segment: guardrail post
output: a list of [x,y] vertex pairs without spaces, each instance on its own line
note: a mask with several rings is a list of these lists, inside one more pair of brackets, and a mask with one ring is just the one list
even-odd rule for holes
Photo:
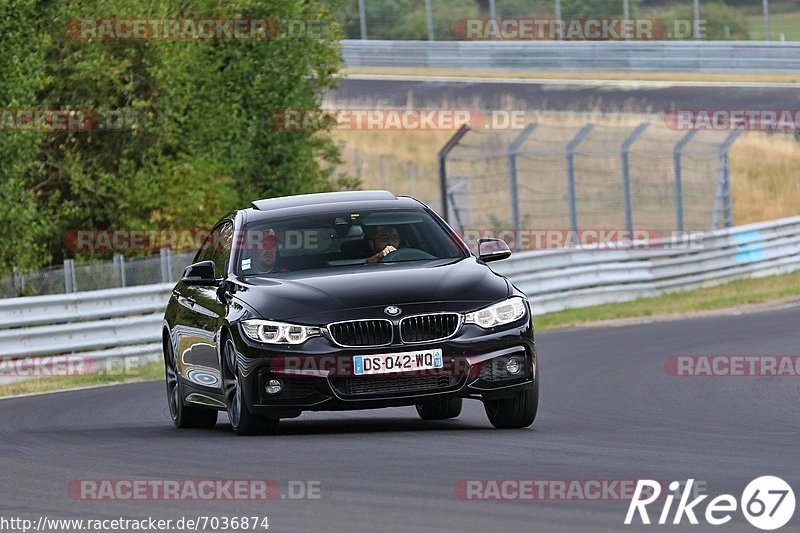
[[113,262],[119,273],[120,287],[126,287],[125,262],[124,255],[120,254],[116,254],[113,258]]
[[[742,133],[741,129],[732,132],[723,143],[720,148],[720,172],[718,188],[719,198],[723,214],[725,227],[732,227],[733,223],[732,208],[732,202],[730,188],[730,176],[729,153],[730,147],[738,138]],[[715,219],[713,223],[713,230],[717,227],[717,218],[716,199],[715,202],[715,209],[714,213]]]
[[673,155],[675,178],[675,197],[677,232],[684,232],[683,190],[682,189],[682,164],[681,159],[683,150],[696,134],[698,130],[692,130],[685,134],[675,146],[673,151]]
[[172,283],[171,256],[171,250],[168,248],[160,248],[160,258],[161,276],[162,282],[167,283]]
[[509,168],[509,183],[513,229],[518,232],[521,228],[519,204],[518,183],[517,167],[516,160],[519,149],[529,136],[536,128],[538,124],[530,124],[510,143],[509,148],[508,162]]
[[574,167],[574,154],[579,144],[587,137],[594,127],[591,123],[584,126],[574,138],[570,142],[567,146],[566,151],[568,190],[568,194],[570,214],[570,221],[571,229],[577,236],[578,226],[576,199],[575,170]]
[[649,125],[649,123],[641,123],[624,141],[621,148],[623,177],[623,186],[625,205],[626,226],[629,234],[632,239],[633,231],[632,195],[630,181],[629,156],[630,149],[633,143],[642,135]]
[[63,264],[64,268],[65,288],[65,293],[72,293],[76,292],[76,284],[74,263],[74,259],[65,259]]
[[464,124],[447,142],[438,153],[438,168],[440,180],[440,190],[442,206],[442,218],[449,223],[448,195],[446,165],[446,159],[449,153],[460,141],[463,137],[470,129],[469,124]]

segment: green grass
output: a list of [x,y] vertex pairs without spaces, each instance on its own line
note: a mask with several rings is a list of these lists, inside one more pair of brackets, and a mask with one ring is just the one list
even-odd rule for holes
[[[770,28],[771,40],[778,41],[782,32],[786,41],[800,41],[800,12],[784,13],[779,13],[771,12],[770,19]],[[747,20],[748,30],[751,40],[763,40],[764,29],[763,17],[760,15],[747,15]]]
[[714,287],[672,293],[652,298],[639,299],[631,302],[608,304],[578,309],[574,309],[537,316],[535,320],[537,331],[557,329],[581,325],[596,321],[650,316],[685,314],[723,309],[796,297],[800,297],[800,271],[789,274],[755,279],[740,280]]
[[157,379],[162,379],[164,375],[164,364],[160,361],[154,361],[131,370],[122,375],[117,374],[111,375],[99,373],[98,374],[55,377],[37,378],[21,381],[15,383],[0,385],[0,397],[59,390],[64,390],[115,383],[141,381]]

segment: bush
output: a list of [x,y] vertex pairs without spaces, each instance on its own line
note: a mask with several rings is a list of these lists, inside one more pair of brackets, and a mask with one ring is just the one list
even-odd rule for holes
[[[703,40],[749,40],[750,36],[747,27],[747,23],[743,15],[735,9],[721,2],[708,4],[700,3],[700,19],[705,22],[704,32],[702,36]],[[693,6],[689,5],[683,5],[666,12],[662,16],[666,23],[668,28],[675,28],[675,20],[692,21],[694,16]],[[693,39],[694,35],[685,36],[686,39]],[[692,26],[690,21],[687,27]]]

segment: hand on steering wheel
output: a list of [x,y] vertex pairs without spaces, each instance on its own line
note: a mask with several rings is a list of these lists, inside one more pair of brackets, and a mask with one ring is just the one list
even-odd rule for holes
[[415,248],[400,248],[392,251],[381,258],[380,261],[401,261],[424,260],[436,259],[436,257],[423,250]]
[[367,259],[367,263],[375,263],[380,261],[389,254],[396,251],[396,247],[389,245],[383,249]]

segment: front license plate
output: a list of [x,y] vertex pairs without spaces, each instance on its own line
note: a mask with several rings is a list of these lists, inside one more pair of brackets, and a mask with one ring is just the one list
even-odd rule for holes
[[443,368],[442,349],[432,349],[423,351],[363,356],[353,356],[354,375],[381,374]]

